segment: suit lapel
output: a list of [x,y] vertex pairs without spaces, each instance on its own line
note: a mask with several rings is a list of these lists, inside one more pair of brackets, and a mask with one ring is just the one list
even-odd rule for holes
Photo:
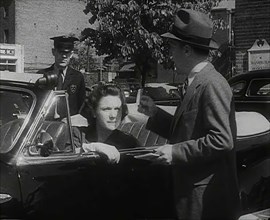
[[186,93],[182,102],[180,106],[178,106],[178,107],[174,116],[174,117],[171,129],[171,134],[173,133],[183,112],[184,112],[188,105],[194,95],[196,91],[196,90],[200,84],[200,83],[197,79],[197,75],[194,80],[190,86],[188,86]]
[[171,128],[171,134],[173,134],[178,123],[183,113],[186,109],[192,98],[195,94],[197,90],[204,80],[203,81],[204,75],[208,72],[213,68],[212,64],[208,63],[200,72],[199,71],[195,77],[194,81],[192,82],[190,86],[188,86],[187,90],[182,103],[181,104],[177,109],[174,116],[173,122]]

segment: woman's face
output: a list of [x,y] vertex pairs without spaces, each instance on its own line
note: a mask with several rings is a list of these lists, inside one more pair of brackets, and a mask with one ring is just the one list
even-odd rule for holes
[[109,96],[102,97],[100,100],[96,110],[96,122],[98,126],[108,130],[114,130],[119,126],[121,122],[122,112],[122,103],[120,97],[116,96],[108,95]]

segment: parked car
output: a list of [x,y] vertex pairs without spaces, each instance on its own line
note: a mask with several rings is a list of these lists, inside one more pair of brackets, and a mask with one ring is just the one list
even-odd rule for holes
[[254,71],[234,76],[228,80],[233,92],[235,100],[236,110],[239,111],[254,111],[263,114],[266,118],[270,119],[270,70],[260,70],[258,71]]
[[[170,83],[146,83],[144,88],[143,89],[143,95],[146,95],[151,97],[157,105],[162,106],[175,106],[175,109],[178,104],[179,104],[180,100],[180,96],[178,90],[178,84]],[[134,93],[135,97],[137,94],[138,93]]]
[[118,79],[114,79],[112,82],[116,83],[122,90],[126,98],[130,96],[131,90],[130,91],[130,86],[127,81],[126,79],[122,79],[116,78]]
[[[53,90],[57,79],[53,75],[45,77],[35,74],[0,72],[0,178],[0,218],[27,219],[83,219],[86,215],[94,219],[105,211],[103,194],[108,191],[108,187],[114,187],[118,192],[109,192],[112,196],[116,194],[126,192],[127,182],[132,190],[126,201],[137,218],[156,217],[163,216],[173,212],[169,210],[171,201],[169,192],[171,188],[168,181],[170,173],[165,173],[161,175],[163,168],[155,168],[144,161],[139,161],[128,155],[130,151],[122,153],[121,160],[131,160],[124,166],[118,165],[108,166],[105,159],[94,153],[83,153],[81,147],[77,148],[74,143],[74,138],[72,134],[73,125],[69,113],[68,101],[66,92]],[[57,113],[60,107],[66,110],[66,116],[62,121]],[[151,140],[156,140],[155,135],[151,135]],[[137,150],[145,152],[144,148]],[[124,181],[119,183],[119,178]],[[57,105],[61,101],[61,106]]]
[[[72,133],[73,123],[69,113],[67,94],[65,91],[55,91],[56,76],[52,75],[45,77],[38,74],[31,74],[4,72],[0,72],[0,208],[0,218],[33,219],[80,219],[86,215],[94,219],[103,211],[103,199],[102,195],[109,185],[121,191],[127,188],[132,189],[131,194],[127,196],[127,204],[130,204],[134,216],[140,219],[173,218],[170,166],[153,166],[149,162],[135,159],[133,156],[153,151],[150,147],[165,144],[167,140],[146,129],[144,122],[128,122],[123,124],[118,128],[137,137],[142,145],[140,149],[121,149],[121,157],[127,162],[126,166],[117,165],[113,166],[107,166],[104,159],[94,152],[84,153],[80,146],[75,146]],[[240,188],[243,207],[242,214],[270,208],[269,194],[270,168],[270,133],[269,122],[260,116],[260,120],[266,125],[263,129],[239,135],[237,139],[237,162]],[[66,120],[61,120],[58,115],[59,101],[62,108],[66,110]],[[121,181],[113,182],[108,182],[108,175],[121,177]],[[252,123],[251,121],[243,119],[245,123]],[[245,124],[241,127],[249,127]],[[110,192],[113,196],[115,192]]]

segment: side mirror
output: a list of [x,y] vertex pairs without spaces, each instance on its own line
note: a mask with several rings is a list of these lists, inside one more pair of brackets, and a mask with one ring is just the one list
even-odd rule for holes
[[58,80],[58,76],[55,74],[47,74],[37,80],[36,83],[36,84],[38,87],[47,88],[52,88],[56,87]]

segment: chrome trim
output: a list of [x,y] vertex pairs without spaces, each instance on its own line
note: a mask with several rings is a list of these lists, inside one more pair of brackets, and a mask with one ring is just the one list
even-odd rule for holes
[[67,122],[69,129],[70,133],[69,137],[70,135],[70,139],[73,151],[74,152],[76,151],[74,141],[73,142],[72,129],[71,124],[70,111],[69,106],[68,93],[65,93],[65,97],[67,105]]
[[12,198],[13,197],[8,194],[4,193],[0,193],[0,204],[6,203],[7,202],[11,200]]
[[253,100],[255,101],[247,101],[243,100],[245,101],[238,100],[234,100],[235,103],[259,103],[266,104],[270,104],[270,99],[269,101],[267,100],[257,101]]

